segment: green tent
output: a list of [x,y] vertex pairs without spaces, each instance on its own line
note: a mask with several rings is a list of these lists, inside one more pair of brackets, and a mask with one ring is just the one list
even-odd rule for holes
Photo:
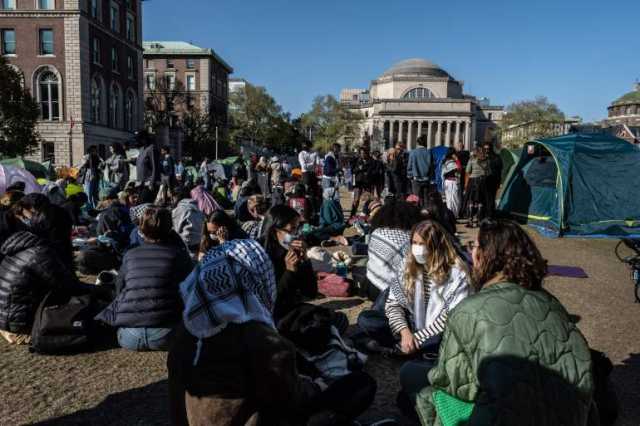
[[25,159],[18,157],[12,158],[4,159],[0,160],[0,164],[12,166],[25,169],[31,173],[36,179],[49,179],[49,170],[42,164],[35,161]]
[[522,149],[507,149],[505,148],[501,150],[499,154],[502,160],[502,166],[503,164],[501,179],[501,183],[502,185],[507,181],[518,162],[521,154]]
[[533,226],[543,234],[550,236],[614,237],[629,236],[640,236],[640,174],[637,170],[640,159],[640,149],[632,144],[608,134],[571,134],[549,139],[531,141],[525,147],[519,161],[505,186],[498,210]]

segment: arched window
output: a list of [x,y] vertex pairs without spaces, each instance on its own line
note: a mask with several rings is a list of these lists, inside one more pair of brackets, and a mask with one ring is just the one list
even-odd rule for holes
[[131,131],[135,131],[136,113],[136,105],[135,96],[132,92],[128,92],[125,104],[125,112],[126,130]]
[[426,88],[419,87],[411,90],[404,95],[404,98],[409,99],[424,99],[433,98],[435,97],[433,93],[428,89]]
[[119,87],[115,82],[111,86],[110,109],[110,115],[111,123],[112,127],[117,128],[122,128],[121,121],[121,104],[122,100],[121,91]]
[[48,70],[41,73],[38,78],[38,89],[37,93],[38,97],[38,102],[40,106],[40,115],[42,120],[51,121],[56,121],[60,120],[60,90],[58,77],[51,71]]
[[102,99],[103,93],[102,80],[97,76],[92,79],[91,88],[91,121],[98,124],[102,123]]

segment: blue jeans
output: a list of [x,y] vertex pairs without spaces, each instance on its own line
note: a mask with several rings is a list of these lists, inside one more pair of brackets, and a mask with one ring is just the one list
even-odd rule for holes
[[117,336],[120,346],[126,349],[134,351],[167,351],[171,340],[173,336],[173,328],[119,328],[117,332]]
[[321,185],[323,189],[323,190],[328,188],[337,187],[336,183],[336,179],[335,177],[331,178],[332,177],[327,177],[323,176],[322,178]]
[[99,179],[94,178],[90,178],[89,181],[84,183],[83,188],[88,198],[88,204],[90,208],[95,209],[100,200],[99,199],[99,183],[100,183]]

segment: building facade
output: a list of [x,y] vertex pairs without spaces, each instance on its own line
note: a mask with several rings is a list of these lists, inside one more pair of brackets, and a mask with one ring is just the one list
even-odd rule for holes
[[149,100],[160,91],[174,91],[180,93],[187,105],[173,105],[171,114],[174,118],[168,128],[158,129],[156,140],[160,144],[173,146],[176,155],[180,156],[182,135],[179,124],[181,116],[185,110],[193,108],[210,115],[211,121],[217,128],[221,135],[227,132],[228,124],[229,89],[229,76],[233,71],[232,67],[211,49],[198,47],[190,43],[177,41],[145,41],[144,46],[144,74],[145,98]]
[[500,140],[503,145],[508,146],[512,146],[521,145],[530,140],[538,137],[542,134],[546,137],[553,137],[563,135],[570,133],[576,129],[581,125],[582,121],[579,117],[575,117],[557,121],[530,121],[512,125],[500,130]]
[[[372,81],[368,89],[345,89],[341,91],[340,101],[354,111],[362,114],[361,137],[370,141],[371,149],[385,149],[397,143],[404,143],[409,150],[415,147],[417,138],[426,134],[429,147],[442,146],[454,146],[458,143],[463,143],[469,150],[475,142],[493,139],[493,131],[499,124],[503,114],[503,107],[490,105],[488,101],[464,94],[462,82],[456,80],[444,70],[431,62],[421,59],[409,59],[394,65],[377,79]],[[344,141],[348,150],[357,141]]]
[[0,4],[0,52],[23,77],[24,83],[38,103],[41,116],[36,128],[42,140],[39,151],[33,154],[33,159],[40,161],[50,160],[57,165],[79,165],[89,146],[96,145],[105,156],[107,147],[115,142],[126,143],[134,137],[134,133],[143,126],[142,48],[140,38],[142,31],[142,8],[140,0],[3,0]]
[[634,84],[634,90],[626,94],[614,101],[608,108],[608,117],[603,122],[603,127],[608,128],[613,134],[630,142],[635,143],[640,143],[640,83]]

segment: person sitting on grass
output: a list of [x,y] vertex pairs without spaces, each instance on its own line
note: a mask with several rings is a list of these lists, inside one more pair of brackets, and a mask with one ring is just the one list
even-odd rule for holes
[[13,344],[26,344],[30,342],[30,336],[36,310],[48,292],[55,289],[66,290],[75,290],[79,284],[74,272],[61,258],[55,244],[50,238],[53,229],[56,225],[53,210],[44,208],[33,212],[25,212],[20,208],[15,217],[24,222],[24,227],[10,235],[0,246],[0,253],[2,260],[0,264],[0,335]]
[[454,398],[458,400],[455,404],[469,410],[468,418],[456,420],[456,424],[546,426],[599,424],[593,404],[594,382],[590,350],[584,337],[560,302],[542,287],[548,264],[530,237],[517,223],[505,220],[486,220],[481,222],[472,252],[473,262],[473,280],[478,293],[465,299],[449,313],[437,364],[428,374],[429,385],[418,394],[416,409],[424,426],[440,424],[441,417],[452,413],[445,410]]
[[218,210],[209,215],[204,222],[202,230],[202,236],[199,249],[198,260],[202,259],[210,249],[230,240],[248,239],[247,235],[233,218],[228,215],[222,210]]
[[317,296],[318,290],[317,277],[306,254],[306,244],[299,236],[300,216],[295,210],[287,206],[274,206],[269,211],[265,220],[265,232],[260,241],[273,263],[277,285],[277,295],[274,316],[278,321],[292,310],[304,298],[312,298]]
[[246,232],[249,238],[256,240],[262,235],[265,216],[269,209],[269,202],[263,195],[253,195],[248,199],[247,206],[249,212],[254,219],[241,224],[242,230]]
[[228,241],[210,250],[199,265],[180,286],[185,309],[167,360],[169,383],[169,400],[170,422],[176,426],[199,425],[225,426],[254,424],[273,425],[352,425],[354,419],[370,406],[375,395],[376,382],[364,372],[351,373],[332,382],[324,389],[298,372],[296,348],[277,332],[273,315],[278,291],[272,261],[257,241],[247,239]]
[[172,223],[171,214],[169,210],[150,205],[144,212],[139,229],[145,243],[128,251],[123,259],[116,283],[116,299],[95,318],[117,328],[118,343],[124,348],[134,351],[159,350],[168,350],[173,328],[179,322],[182,307],[177,286],[191,272],[193,264],[186,250],[181,250],[171,243]]

